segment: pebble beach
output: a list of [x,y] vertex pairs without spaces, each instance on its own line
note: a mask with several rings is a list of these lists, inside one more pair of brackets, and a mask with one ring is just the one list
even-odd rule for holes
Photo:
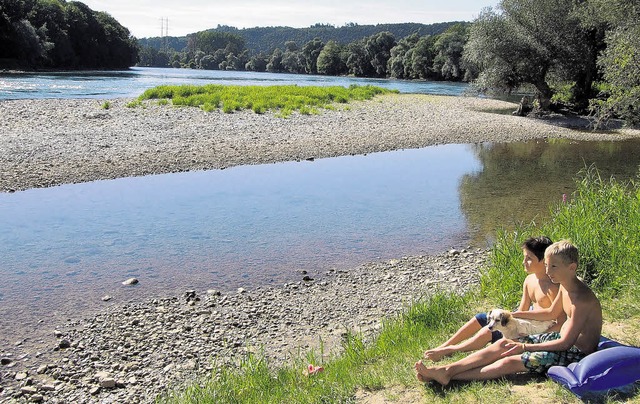
[[[260,351],[275,364],[286,362],[296,352],[317,349],[322,339],[327,355],[339,349],[341,339],[349,330],[372,336],[380,328],[382,319],[397,315],[413,300],[438,290],[465,290],[477,284],[479,271],[488,259],[487,251],[471,246],[452,246],[451,250],[432,256],[399,257],[389,261],[366,263],[348,270],[331,269],[276,287],[229,290],[190,290],[176,296],[162,296],[139,302],[108,305],[99,314],[71,319],[43,332],[46,337],[24,338],[0,348],[0,402],[103,403],[154,402],[156,397],[185,383],[211,374],[219,366],[232,366],[249,351]],[[294,114],[288,118],[242,111],[229,114],[161,105],[152,101],[132,108],[126,105],[132,100],[17,100],[0,102],[0,192],[19,192],[23,190],[106,179],[197,170],[223,169],[231,166],[326,158],[452,143],[508,142],[547,138],[564,138],[580,140],[618,140],[640,136],[640,131],[627,129],[597,132],[584,128],[584,119],[567,119],[556,115],[538,119],[511,116],[516,104],[484,98],[391,94],[322,111],[316,115]]]

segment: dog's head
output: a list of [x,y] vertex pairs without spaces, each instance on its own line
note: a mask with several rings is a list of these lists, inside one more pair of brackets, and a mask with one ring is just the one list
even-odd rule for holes
[[487,326],[491,331],[496,330],[505,329],[509,324],[512,318],[511,312],[505,310],[499,309],[493,309],[487,313],[487,318],[488,322]]

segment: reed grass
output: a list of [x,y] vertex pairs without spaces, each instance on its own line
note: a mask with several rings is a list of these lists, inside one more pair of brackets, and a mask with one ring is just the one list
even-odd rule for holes
[[318,114],[320,109],[335,109],[335,104],[346,104],[351,101],[358,100],[368,100],[379,94],[392,93],[398,93],[394,90],[389,90],[373,86],[361,86],[353,85],[347,88],[339,86],[299,86],[295,85],[277,86],[257,86],[211,85],[197,86],[189,85],[167,85],[148,89],[139,97],[139,101],[154,99],[165,100],[171,100],[174,106],[185,106],[198,107],[208,112],[220,109],[226,113],[242,110],[252,110],[259,115],[268,111],[277,111],[281,117],[287,117],[296,111],[302,114]]
[[[356,333],[350,333],[344,341],[342,353],[324,359],[323,352],[309,352],[301,355],[282,366],[273,366],[261,355],[249,355],[234,367],[220,367],[211,378],[158,398],[159,403],[354,403],[356,391],[376,391],[392,386],[401,386],[415,390],[428,402],[493,402],[518,403],[529,398],[513,395],[513,383],[507,379],[490,382],[459,383],[441,388],[423,386],[415,380],[412,364],[423,355],[424,348],[438,345],[476,312],[493,306],[514,307],[519,300],[523,279],[521,242],[529,236],[546,234],[554,240],[569,238],[577,245],[581,253],[580,274],[592,287],[603,303],[606,320],[616,319],[640,324],[640,287],[637,280],[640,275],[640,189],[636,180],[625,183],[602,179],[596,169],[588,168],[578,175],[576,192],[564,203],[559,195],[559,202],[551,207],[551,218],[546,223],[522,225],[516,230],[498,232],[488,266],[482,269],[480,287],[461,295],[438,292],[413,302],[397,317],[383,320],[382,330],[372,341],[366,341]],[[549,379],[541,384],[553,402],[580,403],[578,399]],[[326,371],[312,377],[303,376],[302,371],[309,362],[323,365]],[[631,402],[640,402],[637,396],[631,396]],[[464,354],[457,354],[451,360],[459,359]],[[620,402],[609,398],[606,402]],[[638,343],[637,339],[627,343]]]

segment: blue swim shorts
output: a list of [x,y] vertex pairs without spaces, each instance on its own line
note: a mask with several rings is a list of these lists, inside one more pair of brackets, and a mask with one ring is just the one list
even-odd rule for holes
[[[565,351],[538,351],[532,352],[526,351],[521,356],[522,363],[530,372],[545,375],[551,366],[567,366],[573,362],[577,362],[587,356],[573,346]],[[526,344],[535,344],[555,340],[560,338],[559,332],[551,332],[521,337],[519,340]]]
[[[482,313],[479,313],[475,315],[475,317],[478,322],[481,326],[482,327],[486,327],[488,323],[488,319],[486,311]],[[496,330],[497,331],[492,331],[491,335],[491,343],[493,343],[503,338],[503,336],[501,332]]]

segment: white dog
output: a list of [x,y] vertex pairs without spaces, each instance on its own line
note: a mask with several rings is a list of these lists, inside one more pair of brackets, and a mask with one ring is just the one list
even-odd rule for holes
[[549,328],[555,324],[555,321],[527,320],[513,317],[510,311],[499,309],[493,309],[487,313],[488,322],[487,327],[492,331],[496,330],[501,332],[506,339],[515,339],[523,336],[537,334],[546,332]]

